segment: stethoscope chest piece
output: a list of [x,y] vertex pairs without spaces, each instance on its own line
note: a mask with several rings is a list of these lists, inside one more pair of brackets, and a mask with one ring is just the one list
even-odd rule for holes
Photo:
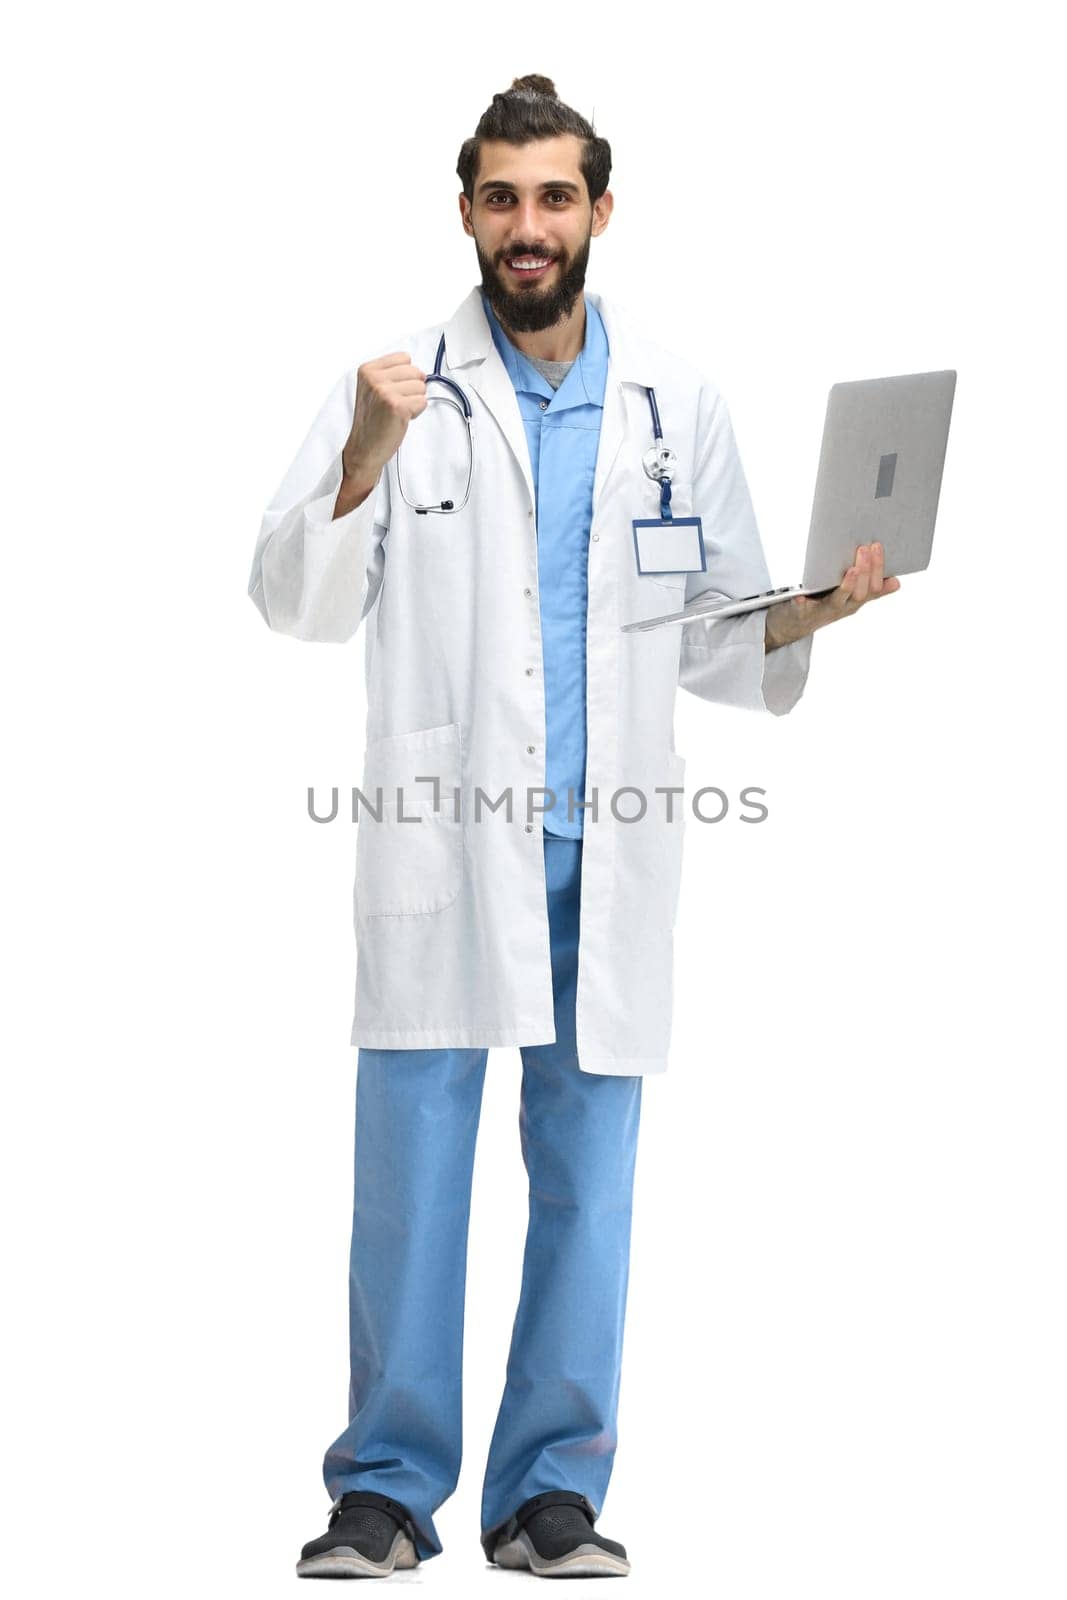
[[659,481],[672,475],[677,462],[677,454],[660,440],[645,452],[642,459],[645,472],[649,478]]

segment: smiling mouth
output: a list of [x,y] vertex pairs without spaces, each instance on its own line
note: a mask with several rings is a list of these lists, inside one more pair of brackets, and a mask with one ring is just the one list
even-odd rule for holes
[[[544,276],[555,263],[555,258],[531,257],[519,257],[506,259],[506,266],[511,276],[518,280],[536,280]],[[537,261],[538,265],[526,264]]]

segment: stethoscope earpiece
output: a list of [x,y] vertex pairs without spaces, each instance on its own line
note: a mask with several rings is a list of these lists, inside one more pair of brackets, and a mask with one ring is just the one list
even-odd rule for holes
[[408,505],[419,514],[427,514],[433,512],[452,513],[462,509],[467,501],[473,476],[474,454],[472,431],[472,410],[469,400],[460,384],[440,371],[445,348],[445,339],[442,333],[437,350],[434,372],[426,377],[426,384],[437,382],[450,392],[437,397],[456,408],[465,424],[468,450],[468,472],[463,496],[457,507],[453,500],[445,500],[435,505],[417,505],[409,500],[403,488],[400,465],[400,449],[396,455],[397,481],[401,496]]

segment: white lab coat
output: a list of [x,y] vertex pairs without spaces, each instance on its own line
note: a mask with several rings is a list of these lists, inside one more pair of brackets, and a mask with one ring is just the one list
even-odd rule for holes
[[[475,465],[469,500],[461,513],[418,516],[398,494],[395,456],[363,505],[331,521],[354,404],[357,371],[346,370],[330,394],[262,520],[248,588],[271,628],[303,640],[345,642],[366,618],[367,725],[361,792],[374,804],[381,785],[382,821],[362,810],[356,833],[355,914],[357,947],[353,1044],[390,1048],[536,1045],[556,1039],[540,816],[528,821],[527,792],[544,790],[545,718],[534,489],[527,441],[513,385],[496,348],[476,285],[446,325],[443,372],[461,382],[473,409]],[[764,653],[765,613],[624,635],[620,623],[671,611],[707,589],[734,598],[767,589],[770,581],[726,405],[713,384],[685,361],[641,336],[620,306],[586,290],[602,317],[610,348],[588,554],[586,801],[598,790],[598,821],[585,811],[577,1001],[577,1048],[582,1071],[639,1076],[667,1069],[672,1007],[672,938],[686,822],[684,803],[653,791],[683,784],[684,758],[673,747],[673,705],[677,685],[709,701],[783,714],[801,697],[809,667],[811,638]],[[703,517],[707,572],[650,578],[636,573],[632,519],[658,516],[658,488],[642,468],[653,435],[645,385],[654,385],[666,441],[678,454],[671,508]],[[411,501],[461,497],[467,449],[458,415],[446,439],[433,405],[410,424],[401,452],[404,487]],[[441,323],[371,353],[405,349],[423,370],[432,373]],[[473,814],[475,785],[494,801],[510,788],[513,807]]]

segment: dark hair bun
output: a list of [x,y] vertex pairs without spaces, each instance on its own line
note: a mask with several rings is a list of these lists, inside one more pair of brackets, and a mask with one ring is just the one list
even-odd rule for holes
[[551,98],[558,98],[554,83],[545,76],[534,74],[530,74],[513,80],[509,93],[517,91],[525,91],[544,95]]

